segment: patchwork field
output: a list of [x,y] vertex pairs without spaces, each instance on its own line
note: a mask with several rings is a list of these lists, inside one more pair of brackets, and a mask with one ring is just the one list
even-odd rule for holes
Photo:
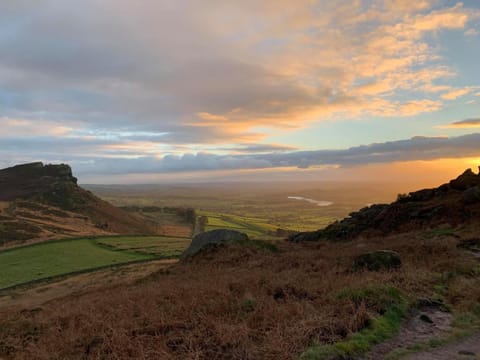
[[34,281],[72,273],[88,271],[100,268],[141,261],[146,261],[155,259],[176,257],[188,246],[190,239],[183,238],[153,237],[137,237],[127,236],[125,237],[88,238],[49,242],[11,249],[0,252],[0,289]]
[[150,236],[148,237],[108,237],[96,239],[96,243],[110,247],[112,250],[129,251],[135,251],[133,252],[149,255],[154,255],[161,258],[173,258],[177,257],[187,248],[191,241],[189,238],[169,237]]
[[240,216],[231,214],[216,213],[210,212],[200,211],[199,215],[206,217],[208,219],[204,229],[207,231],[218,229],[233,229],[245,233],[252,238],[267,238],[275,235],[278,227],[272,224],[269,224],[267,219]]
[[344,218],[351,212],[373,203],[393,202],[399,192],[409,192],[408,186],[395,184],[379,184],[375,185],[352,182],[338,183],[316,182],[314,183],[234,183],[196,184],[117,186],[87,185],[86,187],[102,198],[118,206],[169,207],[177,207],[194,208],[198,215],[207,215],[209,219],[206,230],[223,227],[234,228],[245,231],[252,236],[257,236],[281,229],[289,231],[312,231],[326,226],[335,220]]

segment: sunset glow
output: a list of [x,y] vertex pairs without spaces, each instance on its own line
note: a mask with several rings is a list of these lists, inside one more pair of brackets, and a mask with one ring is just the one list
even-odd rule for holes
[[278,174],[288,174],[284,179],[336,180],[355,173],[366,179],[382,177],[394,180],[397,170],[414,179],[417,173],[425,182],[446,179],[469,167],[480,166],[480,75],[477,64],[480,57],[480,4],[476,1],[423,0],[414,2],[401,0],[340,1],[281,0],[224,2],[220,1],[88,0],[80,2],[19,0],[0,3],[0,45],[4,50],[0,55],[0,167],[33,161],[70,163],[82,182],[122,182],[177,181],[214,178],[228,179],[241,174],[246,179],[257,176],[263,180],[284,178]]

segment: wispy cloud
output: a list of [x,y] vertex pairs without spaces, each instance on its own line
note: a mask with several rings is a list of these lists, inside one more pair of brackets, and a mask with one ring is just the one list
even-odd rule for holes
[[450,124],[442,125],[438,126],[441,128],[460,129],[471,129],[480,128],[480,118],[475,118],[471,119],[468,119],[455,122],[454,122]]
[[77,2],[73,11],[71,3],[59,0],[49,0],[45,3],[29,0],[0,3],[0,48],[5,49],[0,56],[0,89],[1,117],[62,122],[65,129],[75,128],[78,121],[84,128],[101,132],[130,131],[163,133],[167,143],[192,144],[259,142],[264,140],[272,128],[287,130],[308,126],[312,123],[341,116],[409,116],[440,110],[445,102],[466,94],[466,90],[443,84],[445,78],[454,76],[455,72],[442,60],[440,50],[427,39],[441,31],[472,31],[468,24],[478,17],[478,10],[461,5],[441,6],[435,1],[406,2],[401,0],[341,1],[280,0],[229,2],[210,0],[190,2],[144,0],[133,3],[127,0],[85,1]]
[[464,34],[466,35],[464,36],[476,36],[480,34],[480,33],[477,29],[473,28],[469,28],[471,29],[466,30]]
[[453,90],[441,95],[441,98],[445,100],[454,100],[458,98],[466,95],[472,92],[474,90],[470,88],[465,88],[463,89],[457,89]]

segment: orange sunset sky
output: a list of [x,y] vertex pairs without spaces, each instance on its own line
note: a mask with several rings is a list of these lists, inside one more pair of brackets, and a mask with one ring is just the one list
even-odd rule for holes
[[0,162],[0,168],[31,161],[70,163],[82,183],[142,183],[162,181],[275,180],[320,180],[403,181],[433,184],[453,177],[468,167],[477,168],[480,164],[480,2],[436,0],[351,0],[347,1],[281,0],[250,1],[190,0],[88,0],[77,2],[66,0],[18,0],[0,2]]

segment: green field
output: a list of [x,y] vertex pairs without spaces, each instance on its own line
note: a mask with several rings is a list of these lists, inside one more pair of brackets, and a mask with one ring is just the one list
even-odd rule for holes
[[[118,206],[135,206],[182,207],[194,208],[198,215],[206,215],[209,219],[206,230],[222,228],[238,229],[258,238],[269,235],[277,229],[292,231],[311,231],[321,229],[338,219],[342,219],[350,213],[364,207],[368,204],[390,202],[394,200],[399,190],[406,189],[393,184],[370,185],[359,182],[299,182],[287,183],[247,183],[176,184],[125,186],[92,186],[89,190]],[[314,203],[292,199],[291,196],[332,202],[331,206],[319,206]]]
[[250,238],[255,238],[272,236],[275,232],[277,228],[276,226],[268,223],[266,219],[251,217],[240,216],[231,214],[214,213],[212,212],[200,211],[199,214],[208,217],[208,222],[205,229],[207,231],[218,229],[234,229],[246,233]]
[[190,239],[157,237],[110,237],[106,238],[92,238],[74,239],[48,242],[7,250],[0,252],[0,289],[20,284],[66,274],[91,270],[99,268],[139,261],[177,256],[190,244]]
[[97,243],[104,245],[117,250],[127,250],[139,253],[157,256],[163,258],[171,258],[178,257],[189,245],[192,239],[186,238],[150,236],[145,237],[113,237],[97,238]]

